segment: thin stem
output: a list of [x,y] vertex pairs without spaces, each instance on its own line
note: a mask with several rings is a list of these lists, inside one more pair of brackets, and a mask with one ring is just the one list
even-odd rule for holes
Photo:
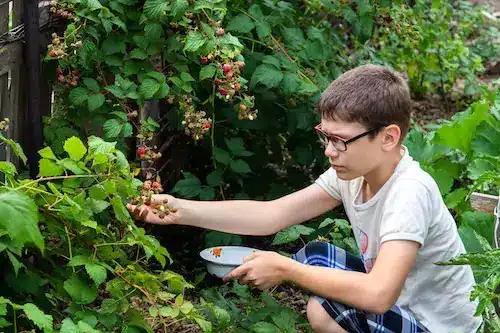
[[[65,230],[67,237],[68,241],[69,255],[69,259],[71,262],[72,258],[72,249],[71,240],[67,226],[65,224]],[[72,265],[73,273],[75,273],[75,267],[73,266]]]
[[[15,190],[19,190],[29,186],[43,181],[58,180],[64,179],[81,178],[90,178],[94,177],[95,178],[99,177],[99,175],[69,175],[67,176],[63,176],[45,177],[39,178],[34,180],[19,187],[15,188]],[[101,176],[105,176],[107,175],[103,175]]]
[[13,308],[13,319],[14,329],[14,333],[17,333],[17,326],[16,311],[14,307]]
[[94,247],[109,246],[116,245],[120,246],[122,245],[126,245],[131,246],[137,244],[134,242],[115,242],[111,243],[108,243],[94,244]]

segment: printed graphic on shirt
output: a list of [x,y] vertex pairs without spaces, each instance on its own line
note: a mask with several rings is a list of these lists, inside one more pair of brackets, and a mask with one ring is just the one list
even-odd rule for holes
[[362,230],[358,227],[357,226],[359,238],[358,236],[358,238],[360,243],[359,245],[361,252],[363,262],[367,273],[370,272],[373,267],[375,261],[375,257],[371,257],[368,252],[369,244],[369,239],[367,234]]

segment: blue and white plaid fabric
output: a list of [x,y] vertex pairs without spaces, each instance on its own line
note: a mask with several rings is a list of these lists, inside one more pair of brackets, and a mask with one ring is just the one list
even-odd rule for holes
[[[315,296],[330,316],[343,328],[348,332],[369,333],[406,333],[429,332],[426,328],[414,318],[414,316],[407,311],[395,305],[387,312],[383,314],[374,314],[363,311],[335,302],[325,299],[321,297]],[[311,242],[292,256],[294,260],[310,265],[334,268],[353,271],[366,272],[362,259],[351,254],[340,248],[328,243],[322,242]]]

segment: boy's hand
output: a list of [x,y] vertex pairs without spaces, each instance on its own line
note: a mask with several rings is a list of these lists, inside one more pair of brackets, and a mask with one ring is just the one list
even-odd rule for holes
[[[137,220],[153,224],[175,224],[179,222],[180,217],[179,212],[177,209],[177,201],[175,197],[165,194],[152,195],[152,199],[150,205],[144,204],[140,206],[129,204],[127,204],[127,208],[131,213],[132,216]],[[168,210],[162,211],[161,208],[162,204],[165,209],[168,205]]]
[[240,284],[251,284],[262,290],[268,289],[283,283],[286,278],[287,271],[295,262],[294,260],[281,255],[275,252],[265,251],[258,251],[244,258],[244,264],[243,264],[227,274],[223,279],[227,281],[231,279],[238,279]]

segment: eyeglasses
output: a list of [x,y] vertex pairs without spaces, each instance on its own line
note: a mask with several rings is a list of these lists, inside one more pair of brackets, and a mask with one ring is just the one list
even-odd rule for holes
[[322,144],[326,147],[331,142],[336,149],[340,151],[347,151],[347,144],[355,141],[369,134],[378,130],[382,127],[372,129],[358,135],[348,140],[344,140],[336,136],[330,135],[322,131],[320,124],[314,127],[314,128]]

